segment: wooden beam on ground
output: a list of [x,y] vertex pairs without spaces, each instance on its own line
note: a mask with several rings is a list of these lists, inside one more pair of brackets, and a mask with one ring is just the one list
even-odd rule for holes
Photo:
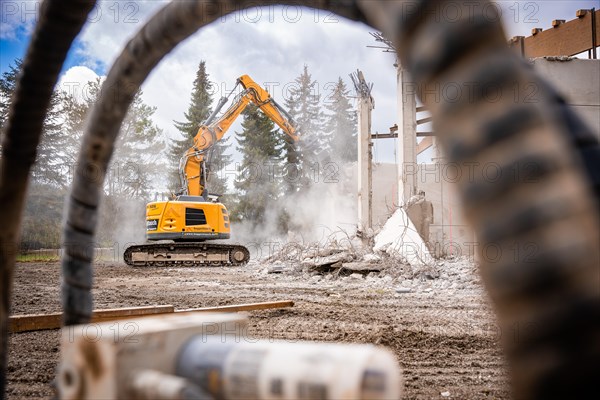
[[526,37],[514,37],[509,41],[509,45],[514,48],[525,57],[532,58],[548,56],[572,56],[586,51],[591,50],[600,45],[600,9],[593,13],[588,10],[582,10],[577,14],[578,18],[564,23],[555,22],[554,26],[544,30],[538,29],[534,29],[532,36]]
[[272,301],[274,302],[251,303],[247,304],[235,305],[220,306],[199,308],[195,309],[177,310],[176,313],[187,312],[230,312],[251,311],[269,309],[291,307],[295,306],[293,301]]
[[[91,323],[97,323],[115,320],[119,320],[174,313],[189,312],[232,312],[249,311],[290,307],[295,306],[293,301],[274,301],[270,302],[266,302],[198,308],[197,309],[175,310],[173,305],[165,305],[123,308],[99,310],[94,310],[92,316]],[[56,329],[62,327],[62,313],[54,313],[50,314],[24,315],[10,316],[9,328],[11,333]]]
[[[53,329],[57,329],[61,327],[62,323],[62,313],[54,313],[50,314],[26,315],[10,316],[9,328],[11,333]],[[174,306],[170,305],[160,305],[158,306],[151,306],[111,309],[99,310],[94,310],[92,315],[91,322],[94,323],[120,319],[148,316],[174,312]]]

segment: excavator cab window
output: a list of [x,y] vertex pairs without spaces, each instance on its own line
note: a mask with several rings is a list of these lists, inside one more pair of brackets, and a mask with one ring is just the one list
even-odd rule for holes
[[204,225],[207,223],[205,214],[203,209],[186,208],[185,217],[185,222],[186,226]]
[[205,198],[201,196],[200,196],[180,195],[178,197],[177,195],[176,201],[199,202],[206,202]]

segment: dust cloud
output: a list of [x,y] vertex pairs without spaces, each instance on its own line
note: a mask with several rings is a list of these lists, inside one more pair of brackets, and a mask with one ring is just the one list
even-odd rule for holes
[[[320,248],[351,241],[356,232],[357,222],[356,181],[356,164],[327,161],[319,163],[321,173],[307,185],[292,195],[282,195],[274,202],[267,207],[262,224],[258,225],[249,221],[233,223],[231,230],[231,241],[248,247],[254,259],[266,258],[290,244],[297,244],[303,248],[316,245]],[[282,215],[285,221],[282,225]]]

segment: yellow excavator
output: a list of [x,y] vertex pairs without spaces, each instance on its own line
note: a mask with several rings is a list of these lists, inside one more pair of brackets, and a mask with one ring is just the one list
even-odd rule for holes
[[[129,246],[124,253],[124,261],[131,266],[237,266],[246,264],[250,257],[248,249],[242,245],[221,243],[207,243],[207,241],[230,238],[230,220],[227,208],[208,193],[207,186],[207,169],[206,162],[214,145],[221,140],[236,119],[250,103],[254,104],[286,133],[293,142],[299,141],[298,130],[291,116],[259,85],[246,74],[237,79],[237,84],[228,96],[221,98],[212,114],[199,129],[193,140],[193,145],[186,152],[181,159],[179,167],[183,189],[173,200],[148,203],[146,209],[147,240],[160,242]],[[240,85],[242,89],[227,110],[217,117],[222,109]]]

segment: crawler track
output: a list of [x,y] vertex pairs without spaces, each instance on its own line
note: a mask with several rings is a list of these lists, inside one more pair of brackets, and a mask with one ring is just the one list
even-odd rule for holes
[[250,253],[246,247],[239,245],[221,244],[197,242],[189,243],[166,243],[146,244],[130,246],[125,250],[124,257],[124,261],[129,265],[135,267],[185,266],[188,267],[215,267],[242,266],[248,263],[250,257]]

